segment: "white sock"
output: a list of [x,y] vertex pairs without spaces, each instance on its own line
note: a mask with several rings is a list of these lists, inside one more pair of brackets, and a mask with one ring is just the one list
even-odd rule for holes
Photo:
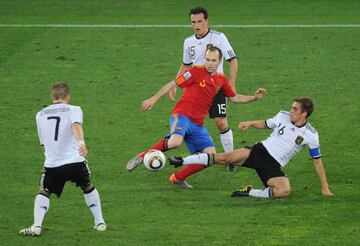
[[86,194],[84,192],[84,197],[87,205],[90,209],[94,217],[95,221],[95,225],[97,225],[101,223],[104,223],[104,220],[102,215],[101,204],[99,195],[98,191],[94,188],[95,189],[91,192]]
[[34,207],[34,223],[33,225],[37,227],[41,227],[44,217],[47,212],[49,208],[50,203],[50,199],[46,196],[42,194],[37,194],[35,198]]
[[207,166],[208,162],[208,154],[204,153],[200,153],[200,154],[193,155],[183,158],[183,165],[196,164],[201,164]]
[[251,189],[249,193],[249,196],[255,197],[266,198],[270,198],[272,196],[271,187],[268,187],[263,190],[257,189]]
[[233,134],[231,129],[229,128],[230,129],[225,132],[220,134],[220,138],[222,145],[223,148],[225,152],[228,152],[233,151]]

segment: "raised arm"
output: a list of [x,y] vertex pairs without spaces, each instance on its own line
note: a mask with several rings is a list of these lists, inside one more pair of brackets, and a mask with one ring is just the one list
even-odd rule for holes
[[84,141],[84,135],[82,127],[83,126],[79,123],[77,122],[73,124],[72,127],[73,134],[79,145],[79,152],[81,156],[87,156],[88,151],[86,145]]
[[333,195],[329,189],[326,176],[325,170],[323,165],[322,162],[321,158],[317,159],[313,159],[313,163],[317,173],[320,179],[321,184],[322,188],[322,195],[327,196],[331,196]]
[[234,91],[236,87],[236,81],[238,69],[238,62],[236,58],[229,60],[229,81],[230,85],[233,87]]
[[[181,73],[182,74],[186,71],[191,68],[191,65],[187,65],[183,64],[180,67],[178,72],[177,75],[178,77]],[[175,101],[175,100],[177,89],[175,86],[174,88],[170,90],[169,95],[171,101]]]
[[255,93],[253,96],[242,95],[240,94],[236,94],[236,96],[232,97],[229,98],[230,101],[234,103],[245,103],[254,101],[260,99],[265,96],[266,92],[266,89],[262,88],[259,88]]
[[148,99],[142,102],[142,110],[145,111],[151,110],[152,108],[159,99],[176,87],[176,82],[173,80],[169,82],[158,91],[155,95]]

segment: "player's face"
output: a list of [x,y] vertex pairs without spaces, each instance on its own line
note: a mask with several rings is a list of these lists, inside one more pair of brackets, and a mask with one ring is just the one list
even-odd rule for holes
[[197,36],[200,37],[204,36],[208,31],[208,20],[204,18],[203,12],[199,14],[193,14],[190,16],[192,25],[192,27],[194,30]]
[[205,64],[206,70],[210,73],[215,73],[220,63],[219,54],[220,53],[216,50],[217,51],[207,51],[206,53]]
[[295,123],[306,120],[306,112],[303,112],[301,106],[301,104],[297,102],[293,102],[290,112],[291,114],[291,120],[294,124]]

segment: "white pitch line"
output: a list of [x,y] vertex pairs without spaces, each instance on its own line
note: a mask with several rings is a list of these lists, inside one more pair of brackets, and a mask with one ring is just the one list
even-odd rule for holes
[[[143,24],[135,25],[108,24],[0,24],[0,28],[190,28],[190,25],[168,25],[164,24],[154,25],[141,25]],[[212,28],[247,28],[251,29],[252,28],[359,28],[360,24],[313,24],[315,25],[309,24],[303,24],[271,25],[234,25],[230,24],[228,25],[224,25],[218,24],[220,25],[211,25]]]

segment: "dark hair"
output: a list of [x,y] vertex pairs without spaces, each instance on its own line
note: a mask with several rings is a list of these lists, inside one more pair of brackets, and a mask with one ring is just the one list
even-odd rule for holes
[[314,102],[308,97],[299,97],[293,100],[295,101],[292,102],[297,102],[301,104],[301,110],[302,112],[306,112],[307,114],[306,118],[310,117],[314,110]]
[[207,18],[208,20],[208,14],[206,9],[202,7],[196,7],[192,9],[191,9],[189,13],[189,16],[196,14],[201,14],[201,12],[204,16],[205,21]]
[[70,90],[69,86],[65,83],[61,82],[58,82],[52,87],[51,94],[52,99],[56,100],[61,99],[65,99],[66,96],[70,95]]
[[223,59],[222,58],[222,51],[217,47],[211,44],[207,44],[206,48],[206,52],[208,51],[215,52],[213,51],[218,51],[219,53],[219,60]]

